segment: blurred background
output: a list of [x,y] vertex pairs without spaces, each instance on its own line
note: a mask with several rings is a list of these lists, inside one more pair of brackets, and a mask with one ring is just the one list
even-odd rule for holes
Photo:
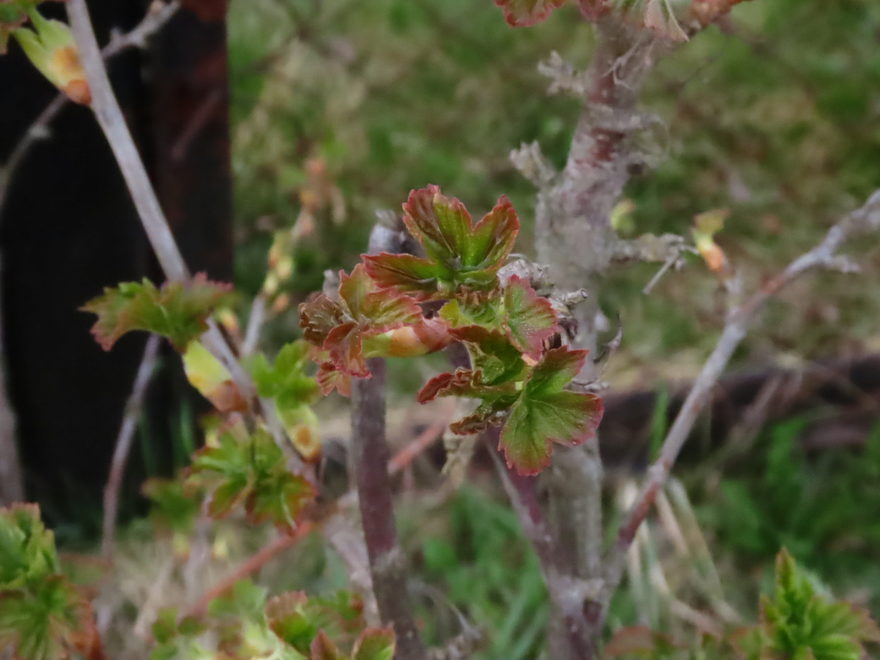
[[[580,107],[572,98],[550,95],[536,65],[554,51],[585,67],[593,46],[592,29],[567,8],[537,28],[511,30],[491,0],[230,0],[190,0],[143,50],[121,54],[109,69],[190,268],[236,284],[241,325],[264,279],[275,232],[295,226],[294,273],[279,293],[262,341],[267,354],[298,335],[296,305],[322,284],[324,270],[353,267],[379,211],[398,208],[411,189],[436,182],[479,214],[507,193],[530,234],[536,196],[507,159],[511,149],[536,139],[554,163],[563,164]],[[756,595],[771,576],[772,558],[783,545],[836,592],[880,612],[880,330],[880,251],[873,241],[857,247],[860,275],[822,274],[801,279],[774,301],[739,352],[654,519],[641,532],[630,560],[628,585],[615,601],[611,626],[640,622],[685,636],[754,616]],[[759,0],[739,5],[730,17],[665,57],[646,85],[642,107],[660,120],[641,136],[647,164],[633,179],[614,218],[622,236],[668,232],[689,235],[695,214],[722,207],[731,213],[717,240],[749,290],[817,242],[829,225],[880,186],[880,5],[870,0]],[[91,318],[76,309],[106,286],[145,276],[160,279],[108,149],[86,109],[67,106],[11,174],[1,178],[0,245],[6,419],[13,416],[28,497],[39,501],[61,544],[76,553],[93,547],[100,527],[100,498],[121,416],[145,339],[127,336],[108,355],[88,335]],[[451,489],[438,474],[444,457],[440,448],[416,460],[400,480],[402,536],[416,574],[427,637],[436,641],[456,633],[459,613],[493,633],[483,658],[536,658],[548,608],[537,564],[488,468],[478,456],[465,487]],[[657,266],[625,267],[613,273],[603,290],[602,311],[623,326],[623,342],[604,376],[610,385],[601,445],[608,462],[607,511],[612,518],[626,499],[723,324],[726,302],[717,280],[697,257],[643,294]],[[139,491],[144,478],[172,476],[199,441],[198,416],[208,408],[182,380],[177,356],[166,354],[153,381],[125,486],[130,562],[121,600],[145,599],[150,578],[137,571],[170,551],[151,535]],[[14,49],[0,60],[0,161],[5,161],[54,92]],[[444,411],[417,408],[412,393],[437,364],[427,360],[416,369],[393,364],[392,437],[402,444],[430,426]],[[264,581],[297,588],[326,588],[345,580],[338,558],[316,541],[294,548],[296,571],[267,566]],[[112,28],[131,29],[147,10],[140,0],[90,1],[103,42]],[[322,401],[324,440],[344,446],[347,423],[345,400]],[[245,539],[230,533],[215,561],[233,563],[270,532],[256,530]]]

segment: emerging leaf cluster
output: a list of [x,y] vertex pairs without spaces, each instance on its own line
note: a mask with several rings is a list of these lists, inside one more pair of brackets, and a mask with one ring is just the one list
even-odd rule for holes
[[106,288],[103,294],[85,304],[81,310],[96,314],[98,319],[92,328],[92,333],[105,350],[109,350],[120,337],[130,331],[142,330],[166,337],[178,351],[183,352],[188,344],[207,330],[207,319],[214,310],[226,301],[231,289],[229,285],[212,282],[201,272],[187,282],[168,282],[159,289],[146,278],[141,282],[121,283],[117,288]]
[[259,657],[280,660],[392,660],[395,647],[395,639],[392,630],[368,628],[363,616],[363,604],[357,596],[344,591],[327,597],[308,597],[302,592],[289,592],[267,599],[267,592],[247,580],[235,585],[229,594],[212,602],[205,618],[186,617],[180,620],[175,609],[163,610],[152,629],[158,644],[151,654],[151,660],[168,660],[185,657],[194,660],[222,657],[231,660],[242,660]]
[[274,400],[278,416],[284,426],[288,436],[300,454],[307,460],[314,461],[320,457],[320,443],[317,432],[317,419],[311,407],[320,394],[317,382],[307,371],[311,364],[309,358],[309,345],[303,341],[296,341],[283,346],[271,364],[263,354],[256,356],[250,366],[250,370],[260,396]]
[[557,314],[549,300],[539,295],[527,281],[514,275],[502,281],[497,275],[511,253],[520,225],[511,203],[504,197],[476,224],[460,200],[444,196],[437,186],[413,191],[403,207],[405,226],[423,249],[425,255],[391,254],[365,255],[349,276],[342,272],[337,296],[317,295],[299,308],[305,337],[313,346],[313,357],[321,364],[319,382],[326,393],[335,388],[347,394],[351,377],[370,377],[366,357],[414,356],[436,351],[454,341],[467,347],[471,367],[439,375],[426,384],[417,397],[423,404],[440,396],[466,396],[481,401],[474,413],[450,425],[459,434],[474,434],[501,425],[500,444],[510,466],[522,474],[536,474],[549,464],[553,443],[577,445],[592,437],[601,418],[602,403],[595,395],[566,390],[583,366],[587,353],[562,347],[548,348],[559,330]]
[[775,589],[772,597],[762,596],[760,623],[756,626],[733,631],[720,638],[704,635],[694,649],[675,643],[666,636],[641,626],[619,630],[604,650],[608,658],[640,658],[656,660],[858,660],[869,657],[863,644],[880,642],[880,630],[867,613],[841,601],[836,601],[820,592],[784,548],[777,556]]
[[210,442],[195,454],[186,479],[188,489],[204,489],[209,495],[209,514],[219,518],[229,515],[237,506],[242,506],[249,521],[255,523],[270,521],[281,529],[292,529],[305,506],[313,500],[316,491],[303,476],[291,473],[286,467],[283,453],[268,433],[261,429],[249,434],[239,427],[221,432],[216,442]]
[[0,55],[6,52],[10,35],[16,39],[27,57],[46,79],[75,102],[87,105],[91,103],[91,92],[72,33],[67,25],[60,21],[44,18],[36,8],[40,1],[26,0],[0,0]]
[[811,581],[796,564],[788,552],[784,549],[777,558],[775,591],[772,597],[762,597],[760,636],[760,646],[749,656],[758,660],[782,660],[786,658],[809,660],[859,660],[865,656],[864,642],[880,642],[880,630],[867,613],[844,602],[833,601],[819,593]]
[[91,660],[103,657],[89,602],[80,590],[62,575],[56,551],[53,534],[44,528],[37,505],[14,505],[0,510],[0,648],[12,648],[15,656],[35,660],[53,660],[74,657],[85,657]]

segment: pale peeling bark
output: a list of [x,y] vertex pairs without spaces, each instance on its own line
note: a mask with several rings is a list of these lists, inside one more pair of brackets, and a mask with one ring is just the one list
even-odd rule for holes
[[[639,156],[632,151],[629,136],[645,124],[636,107],[640,87],[653,62],[657,42],[653,36],[611,19],[598,23],[599,44],[583,83],[584,103],[565,168],[540,188],[536,214],[536,243],[538,262],[549,265],[551,281],[562,291],[587,290],[588,299],[573,309],[577,329],[571,343],[574,347],[588,349],[596,356],[598,345],[598,302],[601,279],[619,252],[619,241],[609,220]],[[557,450],[546,480],[556,545],[563,550],[564,569],[572,580],[601,580],[602,537],[602,465],[596,440],[582,447]],[[583,603],[582,611],[597,638],[602,606],[591,598]],[[581,377],[588,380],[595,377],[593,363],[589,360]],[[555,652],[559,653],[559,631],[551,630],[551,639]]]

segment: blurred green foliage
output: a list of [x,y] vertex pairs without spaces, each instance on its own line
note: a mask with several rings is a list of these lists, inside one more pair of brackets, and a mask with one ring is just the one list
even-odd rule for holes
[[475,657],[495,660],[538,657],[543,647],[544,634],[549,612],[545,588],[537,560],[521,531],[515,514],[503,500],[494,498],[473,487],[463,487],[442,512],[445,517],[443,529],[422,535],[418,573],[430,588],[425,589],[431,606],[424,616],[426,638],[435,645],[461,632],[461,616],[485,632],[485,645]]
[[880,521],[873,513],[880,509],[880,492],[876,486],[880,477],[880,428],[871,433],[865,448],[831,448],[807,456],[799,441],[809,419],[800,417],[775,425],[763,433],[748,458],[724,469],[725,476],[701,496],[700,517],[705,528],[744,571],[750,566],[765,565],[780,547],[785,547],[800,561],[827,581],[839,594],[856,593],[870,597],[873,607],[880,606]]
[[[370,0],[234,0],[230,22],[237,216],[240,239],[237,281],[247,292],[259,289],[271,230],[305,218],[313,229],[298,246],[293,292],[298,298],[320,286],[324,268],[350,268],[363,248],[377,209],[397,209],[410,189],[436,182],[481,213],[503,192],[510,196],[528,227],[533,216],[534,190],[510,166],[507,153],[522,142],[537,140],[553,163],[562,165],[580,107],[575,99],[546,95],[547,82],[535,67],[554,50],[581,66],[587,65],[594,36],[572,8],[561,10],[538,28],[511,30],[489,0]],[[638,138],[648,166],[625,193],[634,202],[630,233],[670,231],[688,235],[693,215],[712,208],[729,207],[732,216],[718,240],[748,281],[758,281],[812,243],[837,215],[859,203],[876,184],[880,145],[880,47],[880,5],[869,0],[776,0],[744,3],[721,28],[715,26],[665,57],[647,83],[643,107],[664,121]],[[637,361],[656,360],[665,350],[704,351],[722,315],[715,281],[696,260],[686,273],[668,275],[651,297],[640,292],[655,270],[649,265],[613,274],[602,296],[606,313],[622,315],[628,337],[624,347]],[[880,295],[832,274],[809,282],[815,297],[788,293],[776,304],[754,345],[815,354],[866,341],[875,332],[867,310],[880,311]],[[868,261],[867,276],[876,275],[880,260],[875,249]],[[517,249],[529,252],[528,228]]]

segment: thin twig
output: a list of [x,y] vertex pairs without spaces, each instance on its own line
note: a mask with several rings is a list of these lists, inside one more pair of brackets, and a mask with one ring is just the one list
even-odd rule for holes
[[[15,173],[29,151],[35,143],[50,136],[49,125],[67,104],[69,100],[65,94],[59,93],[33,121],[13,148],[8,158],[0,169],[0,213],[6,202],[9,188]],[[163,27],[180,8],[179,0],[173,0],[166,4],[152,5],[145,16],[137,26],[127,33],[114,35],[100,53],[105,61],[131,48],[145,48],[149,38]]]
[[663,443],[659,456],[648,472],[647,478],[618,531],[614,545],[606,558],[606,565],[603,605],[605,610],[623,574],[626,552],[639,528],[651,509],[659,491],[665,484],[683,446],[728,362],[769,299],[794,280],[811,269],[823,268],[851,272],[857,268],[848,258],[839,255],[838,251],[847,240],[880,230],[880,190],[877,190],[864,205],[831,227],[820,244],[794,260],[782,271],[766,283],[745,302],[730,312],[720,338],[689,393]]
[[253,354],[257,347],[260,337],[260,333],[266,318],[266,312],[267,302],[264,294],[260,292],[255,297],[251,306],[245,333],[241,349],[242,355],[247,356]]
[[128,458],[148,387],[156,364],[160,342],[159,335],[150,335],[137,371],[133,387],[125,407],[122,423],[118,434],[103,498],[103,533],[101,554],[106,559],[110,559],[113,553],[116,523],[118,514],[119,494]]

